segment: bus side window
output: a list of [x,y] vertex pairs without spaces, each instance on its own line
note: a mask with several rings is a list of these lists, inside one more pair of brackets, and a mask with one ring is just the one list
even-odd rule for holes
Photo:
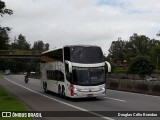
[[63,72],[59,71],[59,79],[60,81],[64,81],[64,76]]
[[56,69],[55,72],[55,80],[57,80],[58,82],[59,78],[59,73]]

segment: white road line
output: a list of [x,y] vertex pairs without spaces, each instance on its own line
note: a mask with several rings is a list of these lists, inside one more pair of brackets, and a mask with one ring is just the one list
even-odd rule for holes
[[103,97],[105,98],[118,101],[123,102],[127,102],[127,101],[119,99],[108,97]]
[[107,117],[104,116],[93,112],[91,112],[85,109],[75,106],[70,104],[56,99],[45,95],[37,92],[28,88],[21,85],[15,82],[14,82],[11,80],[5,77],[4,77],[7,81],[12,82],[12,83],[17,85],[32,92],[40,95],[49,99],[51,99],[55,101],[66,105],[77,109],[83,111],[84,111],[97,116],[107,120],[114,120],[114,119]]
[[137,93],[132,92],[122,91],[115,90],[107,89],[107,90],[111,91],[124,93],[131,94],[144,96],[148,97],[159,98],[160,100],[160,96],[149,95],[145,94]]

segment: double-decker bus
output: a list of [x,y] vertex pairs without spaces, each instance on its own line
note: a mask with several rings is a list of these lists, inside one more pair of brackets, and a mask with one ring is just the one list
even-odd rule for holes
[[41,70],[42,76],[41,80],[42,86],[45,92],[50,91],[57,93],[64,97],[77,98],[88,97],[92,97],[105,96],[106,90],[106,81],[105,77],[106,73],[105,66],[106,64],[108,67],[107,72],[111,72],[111,67],[109,63],[105,61],[103,53],[100,47],[99,46],[81,45],[67,45],[69,46],[64,46],[61,48],[59,48],[52,50],[47,51],[42,53],[41,58]]

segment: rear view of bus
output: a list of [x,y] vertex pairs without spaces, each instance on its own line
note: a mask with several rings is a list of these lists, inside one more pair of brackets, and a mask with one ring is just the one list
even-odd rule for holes
[[65,87],[65,95],[70,97],[73,98],[92,97],[105,96],[106,90],[106,86],[105,73],[106,73],[105,69],[105,65],[107,62],[108,69],[110,73],[111,67],[110,65],[107,61],[106,63],[101,49],[101,48],[97,46],[66,46],[63,48],[64,54],[65,74],[66,81],[64,85]]

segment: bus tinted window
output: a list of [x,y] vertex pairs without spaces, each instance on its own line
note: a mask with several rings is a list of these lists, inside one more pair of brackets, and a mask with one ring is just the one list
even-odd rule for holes
[[41,63],[52,62],[59,61],[63,62],[63,53],[62,49],[59,49],[57,50],[45,53],[41,55]]
[[70,61],[70,48],[68,47],[64,47],[64,59]]
[[64,76],[63,72],[56,70],[48,70],[46,71],[47,77],[48,78],[46,79],[51,80],[64,81]]
[[104,57],[102,51],[100,47],[90,46],[84,47],[86,46],[74,46],[70,48],[70,56],[71,62],[80,63],[99,63],[104,62]]

